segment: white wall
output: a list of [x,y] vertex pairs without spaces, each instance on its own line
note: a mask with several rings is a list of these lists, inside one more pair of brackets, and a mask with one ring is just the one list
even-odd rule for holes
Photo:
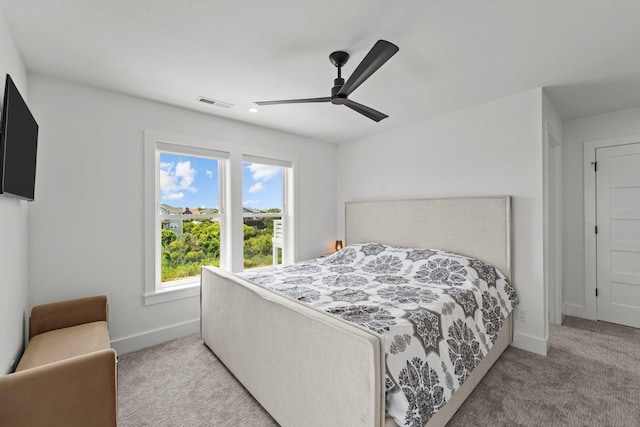
[[527,312],[527,322],[515,321],[514,346],[546,355],[547,335],[544,305],[543,270],[542,113],[542,90],[538,89],[415,124],[406,127],[343,144],[338,147],[338,235],[344,235],[344,201],[387,199],[401,199],[479,195],[513,195],[514,257],[514,283],[521,301],[520,307]]
[[[28,234],[28,202],[0,196],[0,376],[11,371],[11,361],[18,360],[23,349],[25,336],[25,320],[28,316],[28,250],[27,246]],[[3,14],[0,10],[0,103],[4,92],[5,75],[10,74],[22,95],[28,102],[27,83],[27,73]]]
[[315,257],[327,251],[335,237],[336,211],[335,145],[324,143],[133,97],[38,75],[29,75],[33,109],[40,122],[39,184],[36,189],[36,200],[31,207],[30,234],[31,273],[30,278],[30,304],[36,304],[96,294],[107,294],[110,306],[110,333],[116,349],[128,351],[198,330],[199,298],[194,297],[148,306],[143,306],[144,275],[143,130],[151,129],[232,144],[240,144],[297,156],[299,161],[299,203],[298,254],[300,259]]
[[595,318],[595,313],[586,305],[585,284],[584,193],[583,165],[584,161],[583,152],[584,142],[594,140],[634,135],[640,136],[640,108],[633,108],[610,113],[571,120],[564,123],[563,136],[563,193],[564,197],[563,208],[563,259],[564,263],[563,280],[563,296],[565,314],[588,318]]

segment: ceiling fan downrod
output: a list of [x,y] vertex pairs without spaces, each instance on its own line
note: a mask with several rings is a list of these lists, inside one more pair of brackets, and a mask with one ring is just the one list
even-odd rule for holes
[[331,103],[335,105],[344,105],[347,101],[347,95],[338,95],[339,91],[343,86],[345,82],[341,75],[341,71],[342,67],[346,64],[349,58],[349,54],[343,51],[335,51],[329,55],[330,62],[337,67],[337,77],[334,81],[334,85],[331,90]]

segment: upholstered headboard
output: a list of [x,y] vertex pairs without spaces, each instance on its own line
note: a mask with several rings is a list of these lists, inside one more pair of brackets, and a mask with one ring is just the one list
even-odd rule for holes
[[346,202],[346,244],[376,242],[401,246],[440,249],[474,257],[494,265],[510,278],[512,273],[511,258],[511,200],[509,196],[497,196],[493,197],[474,197],[362,202]]

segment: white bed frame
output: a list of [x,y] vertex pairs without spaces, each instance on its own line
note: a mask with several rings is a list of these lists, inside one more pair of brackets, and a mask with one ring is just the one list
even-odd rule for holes
[[[384,347],[381,335],[279,295],[214,267],[205,267],[202,272],[201,287],[201,333],[205,343],[282,427],[325,427],[341,425],[371,427],[395,426],[394,421],[384,417]],[[346,203],[346,240],[348,244],[374,242],[413,247],[442,249],[474,257],[493,264],[511,279],[511,202],[508,196],[487,197]],[[444,407],[433,416],[427,426],[442,426],[450,419],[511,341],[511,317],[509,317],[491,351]]]

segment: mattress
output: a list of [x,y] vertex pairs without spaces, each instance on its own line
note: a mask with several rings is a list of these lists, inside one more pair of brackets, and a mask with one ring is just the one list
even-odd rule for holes
[[253,270],[237,274],[245,279],[296,301],[367,328],[382,335],[384,341],[385,365],[386,412],[400,426],[423,426],[451,398],[494,345],[505,320],[517,303],[516,293],[504,274],[493,266],[476,259],[453,253],[438,250],[400,247],[374,243],[350,245],[330,256],[286,266],[279,266]]

